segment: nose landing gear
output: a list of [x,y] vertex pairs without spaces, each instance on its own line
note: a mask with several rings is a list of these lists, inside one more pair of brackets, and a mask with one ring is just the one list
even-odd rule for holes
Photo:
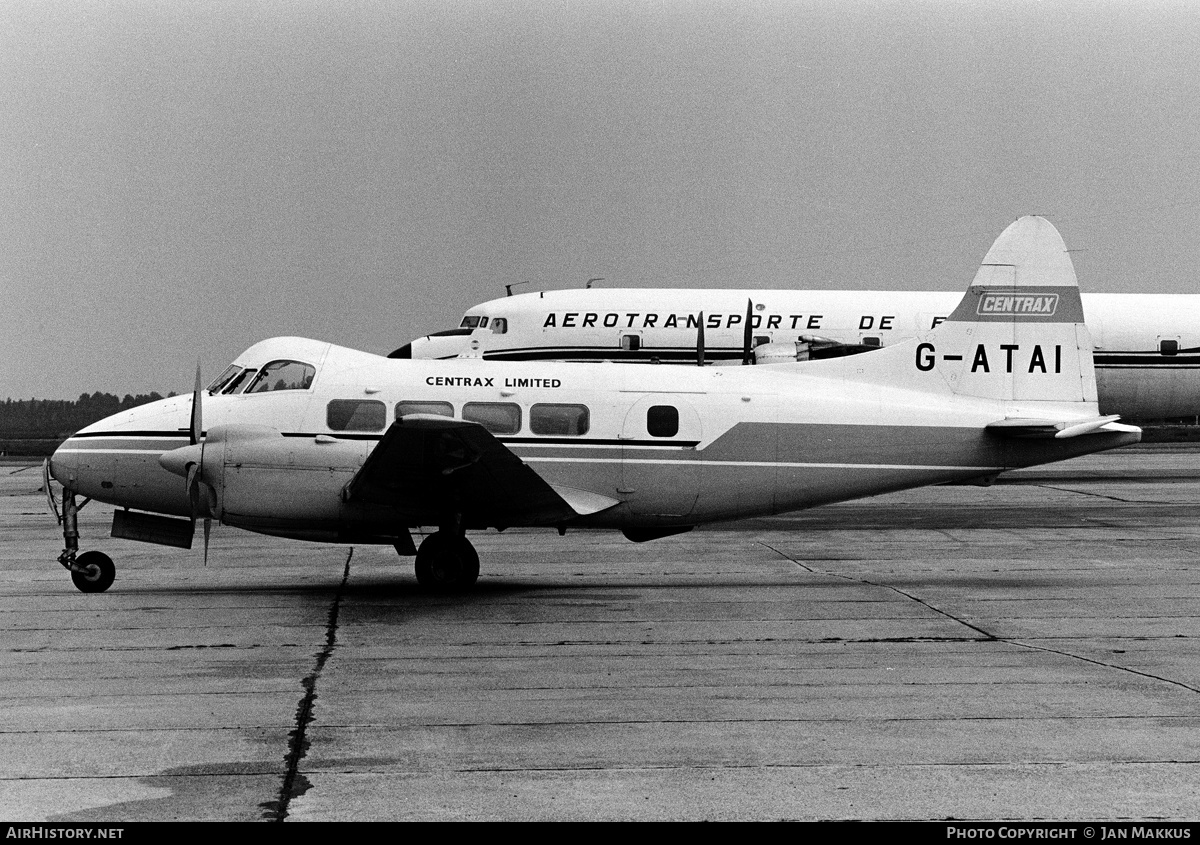
[[110,556],[98,551],[91,551],[78,554],[78,513],[91,499],[87,499],[77,505],[74,492],[64,488],[61,515],[57,511],[46,473],[46,490],[52,509],[62,525],[65,548],[58,558],[58,562],[70,571],[72,580],[77,589],[86,593],[98,593],[107,590],[115,580],[115,566]]

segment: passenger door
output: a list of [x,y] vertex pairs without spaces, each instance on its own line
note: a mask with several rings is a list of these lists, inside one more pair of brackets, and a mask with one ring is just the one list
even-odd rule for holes
[[696,448],[702,433],[700,417],[686,394],[656,393],[640,396],[627,411],[620,436],[622,443],[622,482],[619,491],[633,514],[677,517],[690,515],[696,503],[700,479]]

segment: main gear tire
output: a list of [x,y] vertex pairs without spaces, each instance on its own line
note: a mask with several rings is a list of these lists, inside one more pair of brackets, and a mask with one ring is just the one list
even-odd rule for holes
[[440,531],[426,538],[418,548],[415,563],[415,572],[418,583],[422,588],[431,592],[443,593],[462,592],[469,590],[476,582],[479,574],[479,558],[471,543],[464,537],[454,537]]

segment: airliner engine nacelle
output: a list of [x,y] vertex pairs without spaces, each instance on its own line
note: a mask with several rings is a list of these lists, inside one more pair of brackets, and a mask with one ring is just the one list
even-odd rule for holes
[[169,471],[186,479],[196,515],[209,515],[224,523],[246,527],[269,528],[273,520],[286,513],[291,521],[299,514],[315,523],[336,522],[344,516],[340,492],[361,466],[370,447],[367,443],[321,435],[285,438],[277,429],[261,425],[240,424],[215,426],[201,443],[162,454],[160,464]]
[[773,364],[841,357],[872,350],[880,347],[870,345],[848,344],[829,338],[812,335],[801,335],[798,341],[784,342],[774,342],[761,344],[753,349],[754,360],[755,364]]
[[760,345],[754,349],[754,363],[759,364],[771,364],[786,363],[809,360],[810,354],[810,344],[800,341],[774,342]]

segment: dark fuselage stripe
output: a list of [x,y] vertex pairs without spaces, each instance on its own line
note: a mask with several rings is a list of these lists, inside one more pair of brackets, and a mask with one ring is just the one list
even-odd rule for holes
[[[577,437],[520,437],[496,436],[500,442],[515,445],[572,445],[591,446],[688,448],[698,446],[699,440],[684,441],[661,439],[647,440]],[[189,438],[189,433],[141,431],[110,431],[106,432],[91,432],[72,435],[71,439],[137,439],[176,440]],[[292,438],[312,438],[322,436],[345,440],[377,441],[383,438],[382,434],[345,433],[341,432],[283,432],[282,436]]]
[[82,432],[71,435],[72,439],[97,438],[130,438],[134,437],[143,438],[170,439],[189,439],[189,432],[185,430],[157,431],[142,430],[125,431]]
[[[643,347],[636,351],[612,348],[580,347],[539,347],[504,350],[484,353],[484,358],[490,360],[517,361],[560,360],[565,358],[573,360],[609,360],[651,362],[655,360],[694,363],[697,349],[685,347]],[[1168,369],[1183,369],[1200,368],[1200,355],[1181,352],[1175,355],[1163,355],[1156,351],[1124,351],[1111,353],[1093,352],[1095,367],[1148,367]],[[705,359],[712,360],[739,359],[743,353],[741,347],[704,347]]]

